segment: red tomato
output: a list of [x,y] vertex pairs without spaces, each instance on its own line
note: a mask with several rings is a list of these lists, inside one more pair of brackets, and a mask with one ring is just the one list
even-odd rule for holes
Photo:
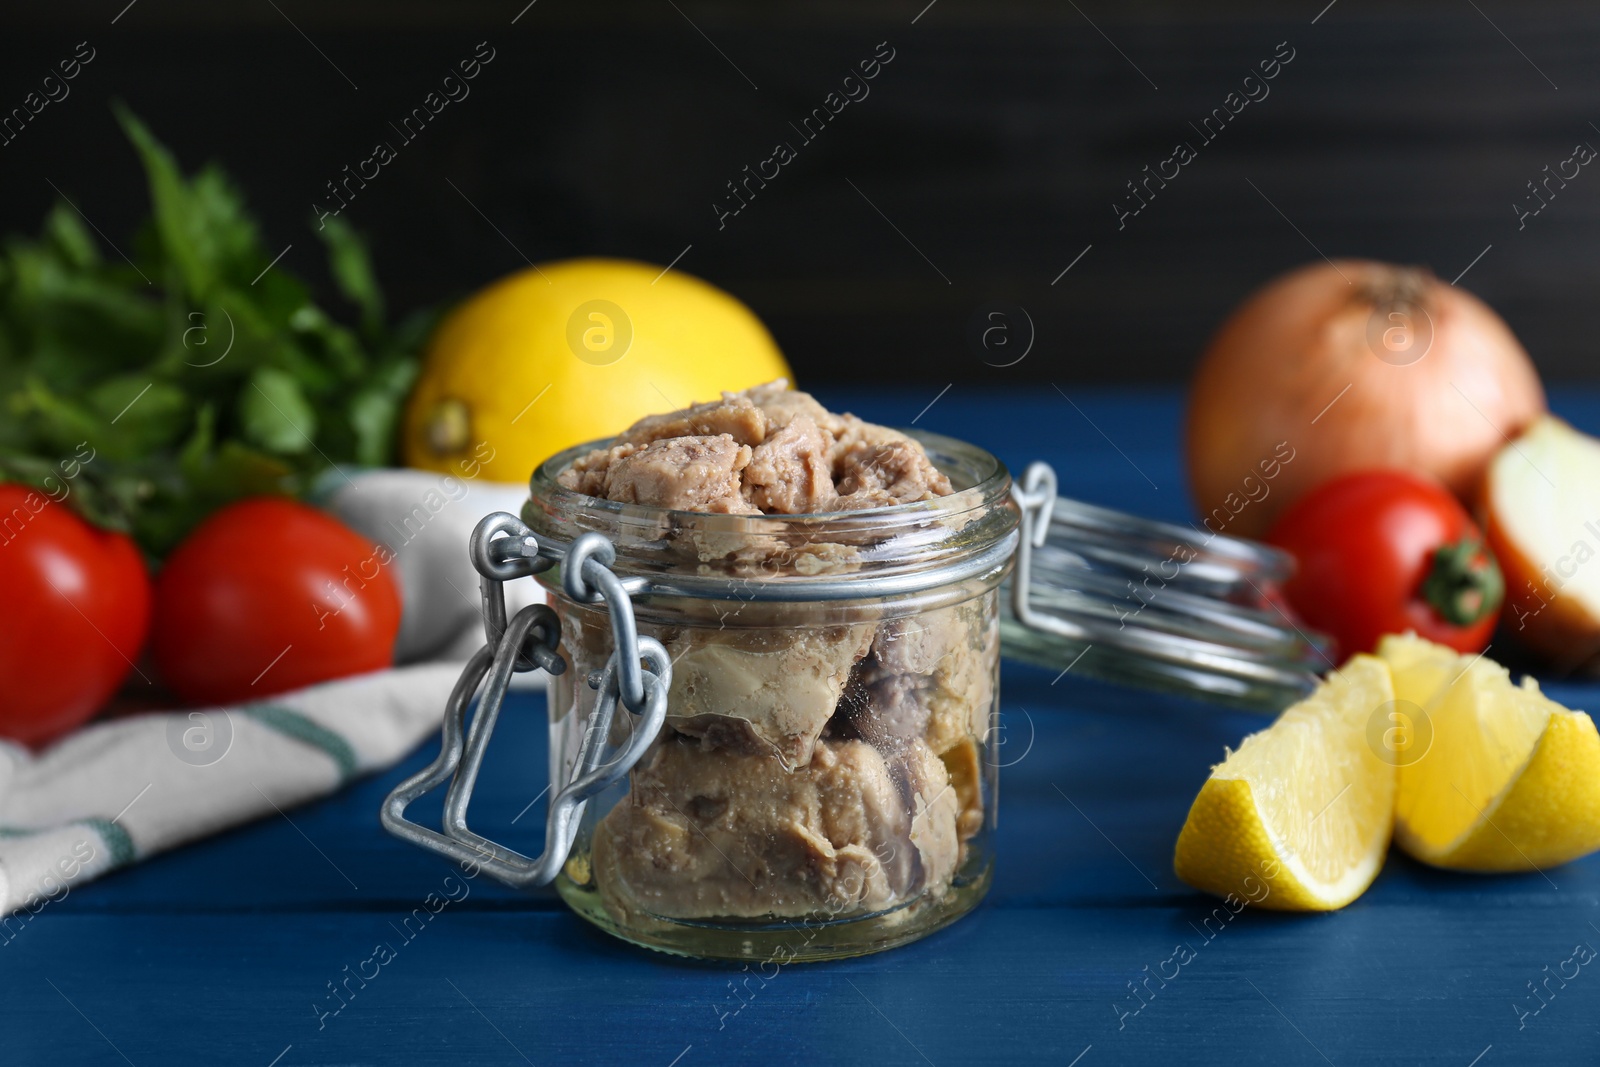
[[1399,470],[1370,470],[1345,475],[1326,482],[1296,502],[1281,516],[1266,539],[1294,554],[1299,568],[1285,588],[1288,599],[1305,621],[1338,640],[1341,657],[1374,649],[1382,635],[1413,630],[1420,636],[1467,653],[1483,650],[1494,627],[1504,591],[1501,573],[1477,526],[1450,492],[1430,478]]
[[208,518],[171,554],[157,579],[152,652],[164,681],[187,701],[214,704],[237,703],[391,665],[402,612],[397,584],[384,567],[393,557],[320,510],[283,498],[255,498],[231,505]]
[[97,712],[133,668],[150,626],[151,585],[143,559],[134,542],[125,535],[93,527],[63,504],[22,485],[0,484],[0,639],[0,734],[35,746],[73,729]]

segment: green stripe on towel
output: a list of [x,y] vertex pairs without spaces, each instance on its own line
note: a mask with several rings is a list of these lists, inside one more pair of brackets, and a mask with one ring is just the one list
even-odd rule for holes
[[322,750],[337,764],[342,783],[354,776],[358,768],[356,753],[345,738],[295,711],[280,705],[268,704],[255,704],[240,709],[241,713],[285,735]]
[[118,824],[106,819],[93,818],[83,820],[83,824],[96,831],[104,842],[110,854],[112,869],[132,863],[136,858],[136,849],[127,832]]
[[137,858],[136,849],[129,835],[119,824],[103,818],[87,818],[74,823],[38,828],[27,828],[0,826],[0,838],[10,838],[35,836],[57,832],[68,825],[79,825],[89,828],[99,835],[111,858],[112,868],[123,866],[133,862]]

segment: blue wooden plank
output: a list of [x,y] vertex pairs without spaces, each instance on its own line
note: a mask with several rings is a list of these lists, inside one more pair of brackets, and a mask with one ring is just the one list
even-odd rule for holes
[[[291,1045],[280,1065],[383,1062],[536,1063],[732,1063],[1067,1063],[1092,1045],[1084,1063],[1229,1063],[1402,1062],[1464,1066],[1491,1044],[1495,1062],[1594,1062],[1600,982],[1584,969],[1541,1008],[1527,987],[1571,955],[1574,942],[1600,940],[1586,922],[1587,908],[1509,909],[1487,924],[1484,913],[1428,902],[1397,907],[1364,900],[1339,915],[1305,918],[1246,912],[1226,926],[1200,927],[1210,909],[1198,900],[1185,907],[985,907],[953,928],[894,953],[852,961],[757,971],[689,963],[631,949],[556,913],[473,910],[470,897],[405,942],[391,926],[404,912],[256,916],[62,916],[6,949],[6,998],[0,1006],[8,1063],[118,1063],[112,1045],[135,1064],[201,1063],[266,1064]],[[384,941],[395,947],[387,965],[363,964]]]

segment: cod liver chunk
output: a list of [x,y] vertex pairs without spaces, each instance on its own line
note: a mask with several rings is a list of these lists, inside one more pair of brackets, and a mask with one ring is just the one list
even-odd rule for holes
[[762,513],[794,514],[816,513],[833,509],[836,497],[831,468],[832,437],[820,428],[809,415],[799,415],[752,449],[752,457],[743,474],[745,498]]
[[[801,514],[862,509],[926,500],[954,492],[948,478],[934,466],[920,443],[900,432],[847,415],[834,415],[807,394],[787,389],[787,383],[779,380],[684,409],[641,419],[619,435],[610,446],[588,453],[557,476],[561,485],[600,498],[688,510],[742,514]],[[736,488],[744,504],[732,500]]]
[[643,445],[672,438],[730,435],[737,443],[752,446],[759,445],[768,435],[767,413],[746,395],[724,392],[721,399],[696,405],[677,411],[649,416],[639,420],[617,437],[616,444]]
[[835,487],[840,496],[835,505],[839,511],[920,501],[951,494],[952,487],[947,477],[934,466],[919,443],[894,431],[869,434],[852,444],[836,451],[834,462]]
[[685,636],[667,646],[674,663],[666,723],[678,732],[700,739],[705,748],[729,747],[773,755],[788,769],[810,762],[817,739],[835,711],[855,664],[866,655],[875,634],[871,624],[795,630],[687,630]]
[[845,419],[854,416],[841,416],[829,411],[809,394],[790,388],[787,380],[780,379],[744,390],[743,395],[765,412],[771,431],[781,429],[800,416],[810,418],[814,424],[832,437],[836,437],[845,424]]
[[751,449],[728,434],[664,438],[640,447],[626,444],[607,450],[607,458],[595,457],[569,484],[565,479],[578,470],[576,465],[560,475],[563,484],[583,492],[582,486],[598,479],[604,491],[598,494],[609,500],[685,511],[744,514],[756,512],[742,494],[741,473],[751,460]]
[[806,766],[790,773],[771,758],[700,749],[689,743],[667,741],[654,750],[632,774],[632,790],[597,826],[593,850],[595,879],[608,906],[624,914],[640,911],[667,918],[792,916],[884,910],[925,890],[941,895],[952,879],[959,850],[956,835],[956,799],[943,764],[926,746],[914,747],[902,757],[889,761],[869,745],[856,741],[824,741]]

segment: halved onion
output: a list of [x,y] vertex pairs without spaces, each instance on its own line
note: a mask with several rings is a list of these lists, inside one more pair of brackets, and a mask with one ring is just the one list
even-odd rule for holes
[[1489,468],[1484,493],[1487,538],[1502,567],[1507,591],[1503,628],[1562,670],[1600,668],[1600,442],[1548,414],[1495,456]]

